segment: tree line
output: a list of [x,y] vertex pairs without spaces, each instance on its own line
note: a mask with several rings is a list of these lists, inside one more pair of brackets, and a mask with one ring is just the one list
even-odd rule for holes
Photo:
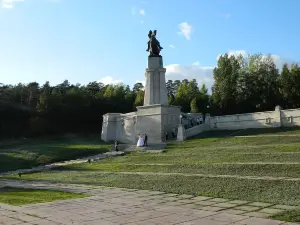
[[[14,85],[0,84],[0,138],[8,138],[24,136],[28,137],[45,135],[60,134],[71,132],[89,133],[94,132],[101,133],[102,115],[109,112],[116,112],[125,113],[135,111],[137,106],[143,105],[144,89],[142,83],[137,83],[131,88],[126,84],[108,85],[95,81],[85,85],[71,84],[66,80],[62,83],[52,87],[48,81],[42,85],[35,82]],[[182,112],[200,112],[215,115],[242,113],[260,111],[273,110],[277,104],[285,108],[296,108],[300,106],[300,66],[296,64],[284,64],[282,68],[277,68],[271,56],[266,56],[259,54],[244,56],[230,56],[226,54],[219,57],[217,64],[213,71],[214,82],[210,95],[207,86],[198,84],[196,80],[168,80],[166,84],[170,104],[182,106]]]

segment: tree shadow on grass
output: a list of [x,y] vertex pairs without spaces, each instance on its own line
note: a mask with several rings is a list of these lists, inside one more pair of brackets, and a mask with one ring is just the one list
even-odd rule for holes
[[0,172],[14,171],[18,169],[29,169],[36,166],[50,164],[50,163],[66,161],[67,160],[72,160],[89,156],[100,154],[109,151],[110,146],[101,142],[94,142],[87,140],[73,141],[60,141],[44,143],[26,145],[16,146],[13,148],[8,148],[0,150]]
[[36,189],[30,189],[20,188],[6,187],[2,187],[4,188],[0,188],[0,195],[4,193],[8,193],[12,192],[16,193],[14,192],[36,192]]
[[37,163],[34,161],[29,159],[25,159],[17,158],[13,156],[5,154],[0,154],[0,172],[4,172],[16,170],[22,168],[30,168],[34,166],[37,166]]

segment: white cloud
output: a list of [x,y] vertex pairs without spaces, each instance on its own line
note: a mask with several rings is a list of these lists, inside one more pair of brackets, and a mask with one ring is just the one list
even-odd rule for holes
[[102,78],[97,82],[100,82],[106,85],[109,84],[118,84],[122,83],[122,80],[115,80],[110,76],[106,76]]
[[[270,55],[274,62],[277,68],[280,70],[285,63],[292,63],[292,61],[288,59],[283,58],[275,54],[270,54]],[[240,55],[243,55],[241,56],[245,57],[250,54],[244,50],[229,50],[227,54],[230,56],[234,56],[236,57]],[[217,61],[221,55],[223,55],[224,54],[219,54],[217,57]],[[268,55],[263,55],[263,58],[267,56]]]
[[199,62],[195,62],[190,65],[182,66],[184,65],[176,64],[171,64],[166,66],[167,71],[166,74],[166,80],[180,80],[187,79],[189,80],[196,79],[199,85],[205,84],[210,90],[211,85],[212,87],[213,81],[213,66],[201,66]]
[[14,4],[17,2],[22,2],[25,0],[0,0],[0,5],[4,8],[9,8],[9,9],[13,8]]
[[141,13],[139,14],[145,16],[145,10],[144,9],[140,9],[139,13]]
[[172,44],[170,44],[169,47],[174,49],[176,47]]
[[284,64],[287,63],[292,63],[290,60],[286,59],[283,58],[277,55],[272,54],[270,55],[274,62],[276,66],[279,70],[281,70]]
[[145,88],[145,80],[136,80],[135,84],[136,83],[142,83]]
[[192,25],[187,23],[188,22],[182,22],[184,23],[180,23],[179,26],[180,32],[177,32],[182,35],[188,40],[190,40],[190,38],[192,30]]

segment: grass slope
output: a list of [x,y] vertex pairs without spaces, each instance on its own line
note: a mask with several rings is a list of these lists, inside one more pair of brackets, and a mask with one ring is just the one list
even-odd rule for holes
[[[41,180],[57,182],[77,183],[153,190],[183,194],[197,193],[199,195],[253,201],[300,206],[300,180],[285,180],[280,177],[300,178],[300,130],[295,128],[290,129],[286,128],[274,129],[256,129],[240,131],[234,134],[242,137],[234,137],[231,131],[206,132],[185,142],[173,142],[168,144],[166,153],[148,154],[131,153],[122,157],[112,158],[90,164],[86,163],[66,166],[60,171],[55,171],[24,175],[21,179],[32,180]],[[280,218],[288,218],[297,220],[298,211],[288,213],[277,216]],[[195,174],[234,175],[239,177],[200,177]],[[154,174],[123,174],[119,172],[151,172]],[[252,180],[244,176],[252,176],[261,177],[261,179]],[[276,178],[281,180],[268,179],[264,176]],[[17,175],[9,178],[18,179]],[[167,174],[169,173],[183,173],[181,174]]]
[[20,188],[1,188],[0,191],[0,203],[3,203],[17,206],[21,205],[37,203],[50,202],[57,200],[63,200],[77,198],[87,197],[89,195],[83,194],[78,194],[65,192],[48,190],[25,189]]
[[90,155],[93,155],[105,152],[110,149],[110,145],[107,144],[100,141],[99,138],[72,138],[74,139],[56,140],[32,140],[24,142],[14,143],[10,144],[0,145],[0,172],[2,172],[26,168],[30,168],[38,165],[78,158]]

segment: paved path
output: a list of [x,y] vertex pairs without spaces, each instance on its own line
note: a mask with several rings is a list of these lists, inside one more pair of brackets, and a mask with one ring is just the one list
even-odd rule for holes
[[298,223],[289,223],[271,220],[257,217],[266,217],[274,213],[279,212],[285,209],[293,209],[291,206],[274,205],[266,203],[241,201],[231,201],[227,199],[204,197],[202,196],[194,197],[190,195],[179,195],[153,191],[130,189],[115,188],[83,185],[50,183],[42,182],[37,181],[33,182],[13,180],[1,180],[8,186],[17,187],[61,190],[73,192],[82,192],[94,195],[86,198],[58,201],[50,203],[34,204],[17,207],[0,204],[0,224],[11,225],[16,224],[35,225],[77,225],[163,225],[251,225],[295,225]]

